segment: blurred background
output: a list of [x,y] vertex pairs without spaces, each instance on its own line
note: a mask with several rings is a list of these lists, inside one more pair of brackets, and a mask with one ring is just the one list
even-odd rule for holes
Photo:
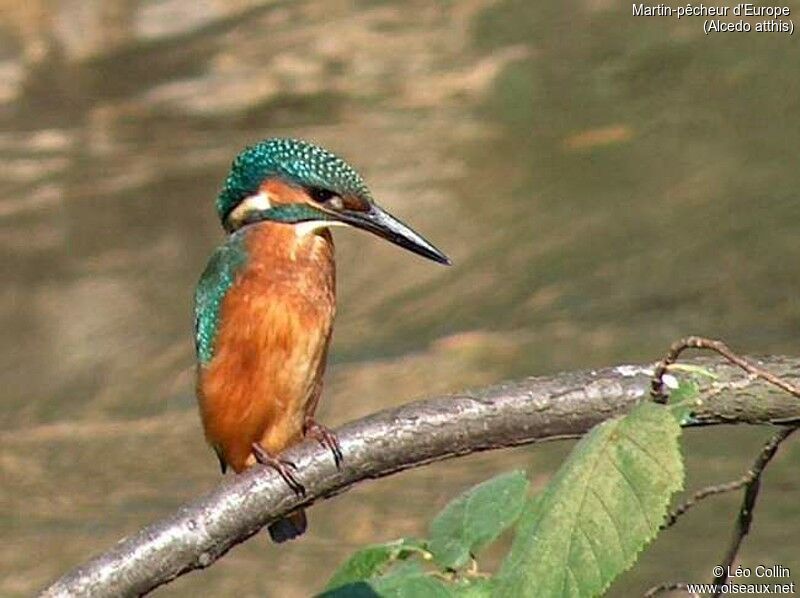
[[[800,132],[800,55],[795,38],[775,33],[703,35],[702,20],[632,17],[630,5],[606,0],[321,1],[175,0],[0,0],[0,408],[0,596],[28,595],[59,574],[219,483],[216,459],[204,443],[193,397],[192,297],[194,285],[211,251],[223,238],[212,204],[232,158],[244,145],[274,134],[312,139],[346,158],[364,174],[378,201],[444,249],[456,264],[443,269],[360,232],[338,230],[339,314],[322,403],[321,421],[335,425],[411,399],[522,376],[659,358],[673,339],[691,332],[721,337],[748,353],[800,353],[798,143]],[[457,492],[496,473],[522,467],[540,487],[570,448],[563,444],[474,456],[371,482],[310,510],[310,532],[300,541],[276,547],[263,535],[237,548],[209,570],[193,573],[158,591],[157,595],[305,596],[320,589],[333,569],[359,545],[425,532],[430,517]],[[630,596],[665,580],[705,581],[727,545],[739,495],[719,498],[693,512],[651,546],[640,565],[613,585],[611,596]],[[766,476],[753,532],[745,542],[742,565],[780,564],[800,573],[797,545],[800,442],[788,442]],[[730,428],[692,431],[685,435],[690,487],[736,478],[748,468],[769,430]],[[480,560],[489,570],[503,550],[494,550]]]

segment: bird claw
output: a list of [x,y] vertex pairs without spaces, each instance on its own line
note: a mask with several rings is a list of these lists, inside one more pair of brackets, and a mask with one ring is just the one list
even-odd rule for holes
[[284,480],[293,492],[299,496],[305,496],[306,492],[305,488],[296,478],[291,470],[298,471],[297,465],[291,461],[270,455],[264,448],[257,443],[253,443],[252,448],[253,455],[257,462],[267,467],[274,469]]
[[305,437],[315,438],[320,445],[329,449],[333,454],[336,468],[340,469],[343,462],[343,454],[337,437],[333,431],[309,418],[305,421],[304,433]]

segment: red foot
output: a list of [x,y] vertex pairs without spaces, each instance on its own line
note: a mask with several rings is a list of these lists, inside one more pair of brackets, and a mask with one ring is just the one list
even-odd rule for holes
[[264,448],[257,443],[253,443],[252,450],[254,456],[257,462],[273,469],[277,471],[295,493],[300,496],[305,496],[306,492],[305,488],[295,477],[291,470],[297,470],[297,466],[293,462],[270,455]]
[[334,460],[338,470],[343,462],[343,456],[339,442],[334,432],[317,422],[311,418],[307,418],[304,427],[304,433],[305,437],[315,438],[323,447],[330,449],[333,454]]

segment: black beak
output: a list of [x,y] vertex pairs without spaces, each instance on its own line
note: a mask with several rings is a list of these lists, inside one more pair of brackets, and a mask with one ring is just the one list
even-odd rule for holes
[[353,226],[370,232],[395,244],[419,255],[445,265],[450,265],[451,261],[446,255],[421,236],[384,210],[373,204],[369,211],[361,212],[350,210],[336,213],[338,219]]

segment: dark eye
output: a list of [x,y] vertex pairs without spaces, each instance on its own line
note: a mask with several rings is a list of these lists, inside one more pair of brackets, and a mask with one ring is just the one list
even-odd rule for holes
[[342,199],[335,192],[322,188],[311,188],[310,193],[313,200],[318,203],[324,203],[335,209],[341,209],[343,206]]
[[310,191],[311,196],[316,202],[320,203],[324,203],[328,201],[332,198],[336,196],[336,194],[328,189],[320,188],[311,188]]

